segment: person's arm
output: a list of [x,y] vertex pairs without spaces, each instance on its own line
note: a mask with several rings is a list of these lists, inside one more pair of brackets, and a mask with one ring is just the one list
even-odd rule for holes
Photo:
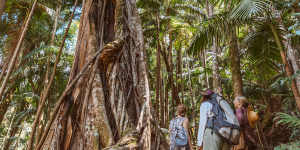
[[241,108],[237,108],[239,109],[236,109],[236,116],[239,122],[239,123],[241,127],[244,123],[243,118],[244,120],[243,116],[244,118],[243,112]]
[[190,139],[189,128],[189,120],[187,119],[185,119],[183,123],[183,126],[187,132],[188,138],[188,142],[190,149],[192,149],[191,138]]
[[197,145],[200,149],[201,148],[203,143],[203,139],[205,128],[207,121],[208,113],[211,109],[211,107],[212,107],[210,103],[206,102],[205,102],[201,104],[200,109],[200,113],[199,126],[198,130]]

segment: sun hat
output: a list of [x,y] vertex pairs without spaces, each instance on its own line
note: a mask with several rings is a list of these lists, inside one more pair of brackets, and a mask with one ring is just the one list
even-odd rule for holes
[[256,123],[259,119],[258,113],[250,109],[248,109],[247,112],[248,121],[251,128],[254,128]]

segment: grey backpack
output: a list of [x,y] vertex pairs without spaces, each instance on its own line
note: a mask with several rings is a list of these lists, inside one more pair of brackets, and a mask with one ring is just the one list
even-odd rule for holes
[[176,118],[170,121],[170,128],[169,126],[170,132],[170,142],[171,146],[186,146],[188,142],[188,138],[186,129],[182,126],[183,122],[186,119],[183,117],[176,117]]
[[233,110],[226,100],[225,100],[220,96],[216,94],[212,94],[214,95],[211,95],[211,99],[207,101],[213,105],[211,113],[208,118],[207,122],[206,127],[211,129],[222,137],[228,143],[233,145],[237,145],[239,143],[240,133],[240,126],[238,121],[235,115]]

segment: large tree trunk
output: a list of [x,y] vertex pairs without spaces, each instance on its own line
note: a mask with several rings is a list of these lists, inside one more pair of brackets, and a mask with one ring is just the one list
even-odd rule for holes
[[0,0],[0,19],[5,9],[5,6],[6,0]]
[[243,94],[243,85],[241,72],[240,67],[240,58],[237,41],[236,31],[234,29],[231,33],[230,38],[230,45],[229,52],[231,63],[230,63],[232,75],[233,88],[234,94],[235,97],[244,95]]
[[[154,144],[152,127],[153,128],[151,108],[149,87],[144,57],[143,36],[139,18],[137,12],[136,4],[135,0],[118,0],[114,1],[106,0],[86,0],[83,7],[74,62],[69,81],[70,84],[96,52],[102,50],[100,56],[93,65],[77,83],[70,94],[65,99],[53,124],[45,142],[42,146],[42,149],[65,150],[65,149],[80,150],[86,149],[90,150],[101,149],[111,146],[117,143],[126,141],[125,131],[135,131],[130,135],[136,135],[139,141],[134,146],[127,143],[117,146],[120,149],[131,147],[141,147],[139,149],[150,150]],[[116,48],[112,49],[105,49],[105,45],[109,46],[111,41],[122,41],[113,43],[118,43]],[[117,149],[116,147],[111,147],[107,149]]]

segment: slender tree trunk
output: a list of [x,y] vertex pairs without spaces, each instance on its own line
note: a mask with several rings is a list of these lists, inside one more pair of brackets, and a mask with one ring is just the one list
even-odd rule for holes
[[182,46],[180,43],[180,46],[177,51],[177,59],[176,66],[177,64],[176,73],[176,81],[177,79],[176,85],[178,93],[178,94],[181,93],[181,103],[183,103],[183,97],[184,93],[183,92],[183,88],[182,83],[183,83],[182,79],[183,81],[182,76]]
[[[173,71],[173,62],[172,58],[173,56],[172,51],[172,47],[173,41],[172,34],[170,31],[169,36],[169,38],[170,42],[168,48],[166,48],[166,43],[165,45],[164,40],[161,41],[163,46],[164,51],[163,49],[161,52],[163,56],[166,67],[166,68],[168,75],[168,83],[167,90],[170,86],[171,90],[172,99],[171,102],[171,107],[172,109],[170,110],[172,117],[174,117],[175,113],[174,109],[176,105],[178,105],[180,103],[178,95],[176,88],[176,86],[174,82]],[[167,94],[166,92],[165,94]]]
[[56,57],[56,58],[52,73],[50,77],[49,83],[47,83],[47,88],[46,86],[45,91],[43,91],[40,97],[40,103],[38,109],[36,113],[35,119],[32,126],[32,130],[31,133],[30,138],[28,141],[28,150],[31,150],[33,146],[34,139],[37,126],[40,120],[40,115],[41,117],[42,111],[49,93],[50,89],[55,77],[56,71],[57,66],[60,60],[60,58],[62,54],[62,50],[63,50],[67,35],[71,25],[73,17],[75,13],[76,8],[78,0],[75,1],[75,2],[73,11],[71,16],[67,27],[64,35],[62,43],[61,43],[59,51],[57,56]]
[[164,85],[165,86],[164,82],[165,82],[163,78],[163,75],[161,75],[161,88],[160,93],[161,105],[160,110],[161,108],[160,113],[161,113],[160,115],[162,116],[161,121],[161,127],[165,127],[166,125],[166,109],[165,111],[166,106],[164,106],[168,104],[165,103],[164,95],[165,89]]
[[170,107],[169,102],[169,85],[168,87],[169,83],[168,83],[169,81],[168,76],[167,74],[164,86],[164,94],[165,106],[165,110],[164,108],[165,112],[164,111],[165,115],[165,118],[166,122],[165,120],[165,124],[166,126],[169,120],[169,105]]
[[6,0],[0,0],[0,19],[5,9],[5,6]]
[[159,15],[158,13],[156,17],[157,27],[157,44],[156,61],[157,64],[156,69],[156,96],[155,107],[154,107],[157,113],[156,114],[157,119],[161,122],[162,116],[162,115],[158,113],[163,111],[159,111],[159,108],[162,107],[162,99],[160,99],[161,82],[161,64],[160,53],[161,49],[159,37],[160,27],[160,22]]
[[204,81],[203,79],[206,88],[210,88],[211,87],[209,81],[209,79],[206,66],[206,50],[204,50],[202,54],[202,60],[201,58],[202,62],[202,66],[204,69],[205,74],[204,75]]
[[[215,38],[214,37],[213,43],[211,49],[212,47],[213,61],[212,67],[213,73],[213,87],[214,91],[218,92],[218,93],[222,92],[220,91],[221,87],[221,81],[219,72],[219,68],[218,53],[219,53],[218,50],[218,46]],[[206,4],[208,17],[210,18],[213,17],[214,13],[214,6],[210,4],[209,3],[207,0]]]
[[0,90],[0,99],[2,98],[4,91],[6,88],[7,83],[9,79],[11,73],[14,67],[18,56],[21,49],[21,46],[23,41],[25,37],[26,31],[27,33],[28,26],[32,16],[38,0],[35,0],[34,2],[31,10],[27,20],[26,21],[24,28],[22,32],[19,40],[15,50],[13,56],[9,65],[8,70],[3,82],[2,83]]
[[[299,65],[300,60],[299,51],[295,48],[292,45],[291,41],[291,37],[285,36],[283,36],[283,44],[287,51],[287,57],[289,61],[292,68],[293,68],[293,72],[296,73],[298,72],[300,67]],[[296,85],[298,89],[298,93],[300,93],[300,75],[298,74],[295,78]],[[278,21],[280,26],[283,31],[287,31],[287,30],[284,25],[280,16],[278,19]]]
[[10,103],[10,99],[8,98],[3,100],[0,102],[0,125],[1,123],[2,122],[7,111]]
[[238,42],[237,39],[236,32],[234,29],[231,33],[230,38],[230,45],[229,52],[231,63],[230,63],[232,75],[233,88],[234,94],[235,97],[244,95],[243,94],[243,84],[241,72],[240,67],[240,55],[237,42]]
[[[50,44],[51,46],[55,46],[55,39],[58,23],[58,21],[62,5],[60,3],[59,6],[57,6],[55,14],[55,18],[53,27],[51,39]],[[50,65],[51,57],[53,54],[54,53],[50,52],[47,61],[47,69],[45,74],[44,83],[44,88],[40,96],[40,97],[44,97],[42,96],[47,95],[47,87],[49,83],[49,80],[50,68],[51,70]],[[42,119],[36,118],[34,119],[38,120],[36,127],[37,125],[38,127],[37,134],[35,140],[35,144],[39,144],[38,143],[41,137],[43,131],[45,127],[45,123],[41,123],[45,115],[46,114],[41,114],[41,117]],[[48,112],[50,111],[45,111]],[[36,133],[31,133],[34,134]],[[46,107],[48,107],[47,105]],[[47,120],[46,118],[45,120]]]
[[164,112],[165,106],[164,95],[162,86],[162,82],[161,67],[161,44],[159,38],[160,27],[160,23],[159,16],[157,16],[157,21],[158,25],[157,30],[157,68],[156,83],[157,81],[156,90],[156,94],[157,104],[159,101],[159,107],[156,108],[156,111],[159,112],[159,115],[157,115],[158,120],[160,121],[160,125],[163,126],[164,126],[165,121],[165,117]]
[[26,111],[26,107],[24,102],[22,103],[21,104],[21,105],[16,108],[16,113],[13,119],[12,120],[11,126],[9,131],[8,132],[8,139],[7,137],[3,144],[2,150],[9,150],[10,147],[13,142],[13,138],[16,134],[17,133],[22,122],[25,118],[25,116],[24,115],[20,115],[21,112],[22,114],[25,109]]
[[55,45],[55,38],[58,24],[58,20],[59,18],[62,5],[60,3],[59,6],[57,6],[55,14],[55,18],[52,32],[51,41],[50,43],[52,47],[53,46]]
[[[170,83],[171,84],[172,96],[172,106],[170,107],[174,108],[172,110],[172,117],[176,116],[175,115],[175,108],[179,103],[180,105],[180,100],[178,94],[177,88],[174,82],[173,71],[173,40],[174,40],[173,36],[172,31],[170,31],[169,36],[170,44],[169,42],[168,53],[168,61],[169,67],[168,71]],[[171,30],[170,28],[169,30]]]
[[295,79],[292,78],[291,77],[293,76],[293,70],[290,65],[287,59],[286,53],[285,52],[284,47],[281,42],[279,38],[279,36],[273,24],[270,23],[270,27],[271,29],[277,45],[280,50],[281,57],[284,65],[285,65],[285,69],[287,76],[288,77],[292,79],[291,80],[291,88],[294,95],[295,100],[297,105],[298,110],[300,111],[300,96],[299,92]]

